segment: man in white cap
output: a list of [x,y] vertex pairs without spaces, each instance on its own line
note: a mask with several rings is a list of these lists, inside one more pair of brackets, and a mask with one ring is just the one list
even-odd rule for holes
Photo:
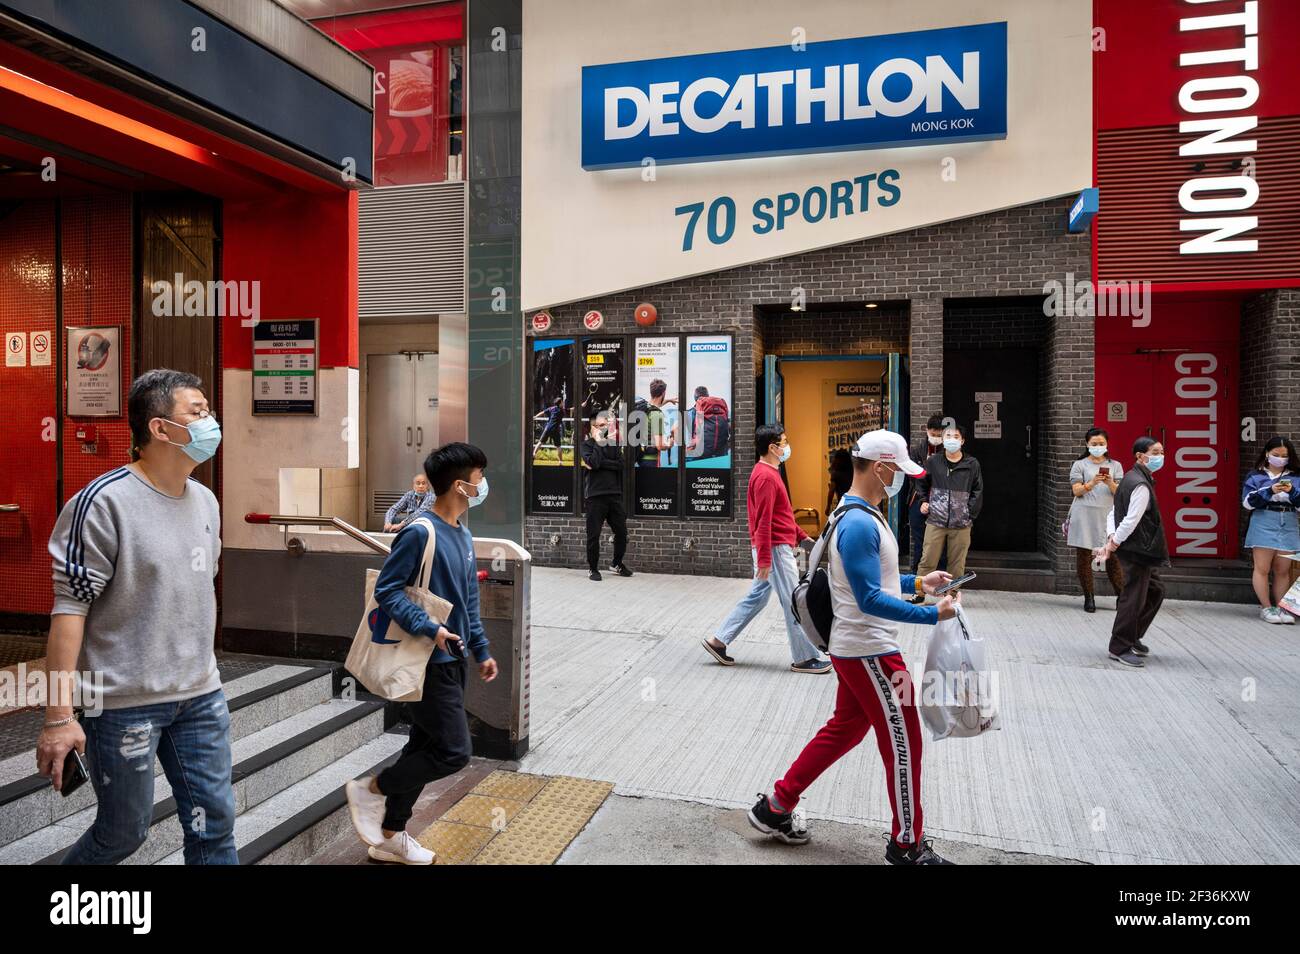
[[879,509],[884,500],[900,492],[906,475],[919,476],[925,471],[911,459],[903,437],[883,429],[864,434],[853,447],[853,484],[841,502],[842,515],[828,544],[830,590],[834,616],[828,648],[839,683],[834,715],[808,744],[769,795],[762,793],[748,816],[753,827],[788,844],[804,844],[810,840],[805,823],[793,812],[803,792],[826,770],[863,740],[872,728],[885,766],[893,823],[885,859],[893,865],[952,864],[936,854],[923,836],[920,791],[922,739],[913,685],[898,644],[899,622],[932,624],[956,616],[956,595],[943,597],[937,606],[912,605],[899,595],[929,594],[952,578],[946,571],[936,571],[924,577],[899,574],[897,541]]

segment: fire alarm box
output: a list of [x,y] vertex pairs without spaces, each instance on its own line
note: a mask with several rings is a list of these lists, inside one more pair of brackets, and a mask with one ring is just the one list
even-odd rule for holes
[[92,424],[78,424],[75,431],[75,437],[79,442],[93,444],[97,442],[97,428]]

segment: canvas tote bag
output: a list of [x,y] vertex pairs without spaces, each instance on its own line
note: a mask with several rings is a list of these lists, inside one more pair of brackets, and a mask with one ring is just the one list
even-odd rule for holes
[[[375,602],[374,591],[380,570],[366,569],[365,613],[357,629],[345,666],[372,693],[390,701],[411,702],[421,700],[426,667],[436,643],[426,636],[408,634]],[[428,586],[436,548],[436,530],[428,518],[419,518],[410,524],[424,524],[428,535],[415,586],[406,586],[404,594],[437,624],[444,624],[453,610],[452,604],[429,591]]]

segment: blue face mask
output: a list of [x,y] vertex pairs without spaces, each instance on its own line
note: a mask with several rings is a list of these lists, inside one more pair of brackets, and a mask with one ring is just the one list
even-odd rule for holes
[[943,446],[948,453],[956,453],[961,449],[962,445],[961,440],[949,438],[950,439],[944,439]]
[[477,495],[472,497],[467,495],[469,507],[473,508],[483,503],[488,495],[489,488],[487,478],[485,477],[476,485]]
[[784,462],[789,459],[791,452],[791,446],[787,443],[781,450],[779,461]]
[[1099,458],[1105,456],[1107,452],[1107,445],[1090,445],[1088,448],[1088,453],[1095,458]]
[[1153,473],[1162,468],[1164,461],[1164,455],[1151,455],[1146,462],[1147,469]]
[[206,416],[186,426],[164,418],[163,420],[178,427],[185,427],[190,436],[190,443],[182,445],[176,445],[197,463],[204,463],[213,457],[221,441],[221,430],[219,424],[213,416]]

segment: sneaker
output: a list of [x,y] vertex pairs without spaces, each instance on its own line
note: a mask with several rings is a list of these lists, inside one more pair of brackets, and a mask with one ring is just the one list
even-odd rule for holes
[[916,594],[908,601],[912,604],[924,604],[926,600],[925,594]]
[[702,643],[707,652],[720,664],[724,666],[731,666],[735,665],[735,660],[727,654],[725,648],[721,650],[712,645],[708,639],[704,639]]
[[790,667],[791,672],[818,674],[823,674],[831,671],[833,667],[831,661],[828,659],[813,658],[799,663],[792,663]]
[[1128,651],[1120,655],[1113,653],[1108,654],[1110,659],[1131,667],[1138,668],[1144,667],[1145,663],[1134,651]]
[[797,808],[794,812],[783,813],[772,810],[767,795],[760,793],[756,805],[746,814],[751,826],[757,830],[787,844],[807,844],[810,840],[805,818]]
[[602,576],[599,570],[594,569],[590,570],[589,579],[593,581],[602,581]]
[[1287,611],[1278,607],[1277,611],[1280,623],[1286,625],[1292,625],[1296,623],[1296,617]]
[[930,840],[923,840],[920,845],[905,848],[896,842],[890,837],[886,852],[886,862],[893,865],[950,865],[955,864],[935,853]]
[[1093,594],[1085,594],[1084,601],[1084,611],[1088,613],[1096,613],[1096,608],[1095,599]]
[[634,574],[622,563],[615,564],[611,564],[610,570],[615,572],[622,577],[630,577]]
[[1150,655],[1150,651],[1148,647],[1139,640],[1134,643],[1132,650],[1134,654],[1140,657],[1145,657]]
[[386,796],[370,791],[371,776],[360,779],[348,781],[345,786],[346,797],[352,822],[358,835],[365,844],[372,846],[382,845],[386,840],[383,834],[382,824],[386,810]]
[[1267,623],[1284,625],[1293,623],[1294,619],[1290,614],[1276,607],[1261,608],[1260,618]]
[[423,846],[405,831],[401,831],[378,846],[369,846],[368,851],[369,857],[377,861],[413,865],[430,865],[434,863],[435,853]]

